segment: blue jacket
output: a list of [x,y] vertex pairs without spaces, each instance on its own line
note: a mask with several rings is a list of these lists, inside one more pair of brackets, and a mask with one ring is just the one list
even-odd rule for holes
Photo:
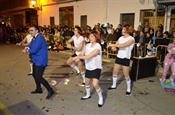
[[47,44],[45,38],[40,34],[38,34],[35,39],[34,37],[29,46],[28,52],[31,56],[32,63],[33,63],[37,66],[47,66],[48,62],[48,55]]

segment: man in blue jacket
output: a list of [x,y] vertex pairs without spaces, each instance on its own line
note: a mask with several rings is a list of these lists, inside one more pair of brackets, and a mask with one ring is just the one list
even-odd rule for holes
[[44,85],[48,92],[48,94],[46,98],[47,99],[51,98],[55,93],[54,91],[49,84],[43,77],[43,75],[46,65],[47,67],[48,61],[48,55],[47,44],[43,36],[39,32],[38,26],[32,26],[29,28],[29,32],[33,38],[29,46],[24,48],[22,51],[24,53],[29,53],[31,55],[31,59],[33,64],[33,75],[36,85],[36,89],[30,93],[33,94],[41,94],[42,92],[41,84]]

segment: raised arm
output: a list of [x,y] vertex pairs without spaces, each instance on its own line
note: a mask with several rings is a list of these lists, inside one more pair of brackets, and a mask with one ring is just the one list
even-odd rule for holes
[[90,53],[90,54],[85,56],[81,55],[77,56],[77,58],[82,59],[88,59],[86,60],[90,59],[95,56],[100,54],[100,49],[95,49],[95,50]]
[[119,42],[116,42],[116,44],[109,44],[108,47],[116,47],[121,48],[126,47],[134,43],[134,41],[135,40],[131,39],[126,42],[122,44],[119,44]]
[[71,49],[78,51],[81,51],[85,43],[84,39],[79,45],[80,46],[76,47],[71,46]]

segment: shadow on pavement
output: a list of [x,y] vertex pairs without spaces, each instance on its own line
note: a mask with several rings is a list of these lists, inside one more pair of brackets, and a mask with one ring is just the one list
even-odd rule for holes
[[[47,115],[45,114],[44,114],[42,110],[38,108],[34,105],[28,100],[25,101],[20,103],[19,103],[15,105],[13,105],[7,108],[15,115]],[[49,113],[49,110],[46,110],[46,113],[48,111]],[[42,108],[43,110],[46,108]]]

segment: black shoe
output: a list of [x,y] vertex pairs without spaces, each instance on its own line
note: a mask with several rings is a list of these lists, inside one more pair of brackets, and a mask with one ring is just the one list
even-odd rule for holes
[[98,107],[102,107],[103,105],[104,104],[100,105],[102,104],[98,104]]
[[32,91],[31,94],[40,94],[44,92],[40,91],[34,90],[36,91]]
[[77,78],[80,74],[80,72],[76,74],[76,76]]
[[54,91],[49,91],[47,97],[46,95],[46,99],[50,99],[55,93]]
[[108,90],[112,90],[117,88],[115,87],[116,88],[109,87]]
[[126,92],[126,96],[130,96],[131,94],[131,92]]
[[87,97],[89,98],[83,98],[82,96],[81,100],[86,100],[91,98],[91,96]]

